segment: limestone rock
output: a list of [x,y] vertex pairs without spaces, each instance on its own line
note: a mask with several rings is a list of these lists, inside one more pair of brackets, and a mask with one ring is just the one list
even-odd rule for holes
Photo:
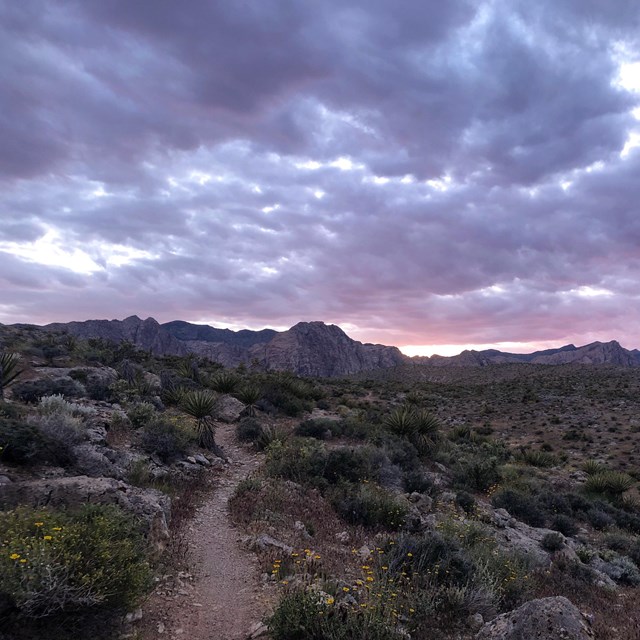
[[493,620],[485,624],[475,637],[475,640],[594,640],[593,632],[587,619],[568,599],[562,596],[533,600],[510,612],[499,616]]
[[224,395],[219,400],[217,408],[217,417],[224,422],[229,423],[233,422],[239,419],[242,412],[245,408],[244,404],[232,396]]

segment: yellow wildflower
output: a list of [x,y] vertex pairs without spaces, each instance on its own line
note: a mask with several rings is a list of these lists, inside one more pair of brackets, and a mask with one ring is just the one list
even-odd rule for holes
[[20,554],[14,553],[13,553],[9,556],[11,560],[16,560],[20,558]]

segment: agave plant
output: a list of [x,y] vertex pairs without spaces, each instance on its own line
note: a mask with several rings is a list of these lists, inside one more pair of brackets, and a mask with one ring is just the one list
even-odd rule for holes
[[246,405],[247,416],[254,417],[256,412],[256,403],[263,397],[263,392],[261,388],[256,385],[245,385],[238,390],[235,394],[235,396],[238,400]]
[[20,356],[16,353],[4,352],[0,352],[0,398],[2,398],[4,393],[4,388],[10,385],[22,371],[19,367]]
[[582,464],[582,469],[587,475],[591,476],[600,473],[606,472],[608,468],[604,464],[597,461],[593,459],[588,459]]
[[240,378],[234,373],[227,371],[223,371],[213,376],[209,383],[212,389],[220,393],[232,393],[238,386],[240,382]]
[[590,476],[585,484],[585,490],[589,492],[603,494],[612,498],[617,499],[621,498],[622,494],[628,490],[633,486],[633,479],[626,473],[610,471],[605,471],[596,473]]
[[399,435],[409,440],[420,452],[425,453],[429,451],[435,447],[440,437],[440,423],[438,419],[428,411],[405,406],[397,409],[388,415],[384,423],[387,428]]
[[215,430],[213,420],[213,414],[216,408],[218,401],[217,396],[208,390],[196,390],[185,393],[180,404],[180,408],[187,414],[196,419],[197,423],[196,426],[199,446],[212,451],[221,457],[225,457],[220,448],[215,441]]

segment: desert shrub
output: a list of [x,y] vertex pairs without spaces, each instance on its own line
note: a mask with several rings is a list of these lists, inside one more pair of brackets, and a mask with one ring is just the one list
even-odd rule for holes
[[301,423],[295,428],[294,433],[299,436],[315,438],[319,440],[324,440],[336,427],[336,421],[321,419],[310,419]]
[[406,503],[400,500],[385,490],[372,484],[362,484],[342,483],[331,491],[329,495],[330,502],[342,519],[348,523],[376,529],[395,530],[399,529],[403,524],[408,511]]
[[108,378],[92,377],[85,383],[83,383],[85,387],[87,396],[91,399],[97,401],[107,401],[111,400],[112,396],[110,388],[111,381]]
[[571,537],[577,534],[579,530],[579,526],[573,518],[560,512],[552,517],[549,523],[549,528],[559,532],[567,537]]
[[255,443],[262,434],[263,432],[263,425],[256,419],[251,417],[247,417],[240,420],[235,429],[237,439],[242,442],[248,442]]
[[311,411],[312,405],[308,400],[300,398],[288,390],[277,387],[279,386],[270,385],[265,390],[263,399],[256,403],[258,407],[267,411],[270,405],[283,414],[292,417],[297,417],[306,411]]
[[636,586],[640,585],[640,572],[637,566],[629,557],[612,552],[606,552],[604,561],[598,564],[598,568],[615,581],[621,584],[632,586]]
[[5,402],[0,399],[0,420],[9,418],[12,419],[22,418],[25,412],[23,408],[19,405]]
[[65,415],[84,419],[91,416],[95,415],[96,411],[93,407],[80,405],[76,403],[69,402],[60,394],[45,396],[40,398],[37,408],[38,413],[43,416],[58,415]]
[[497,508],[504,508],[514,517],[534,527],[542,527],[545,523],[545,516],[537,500],[533,497],[515,489],[502,489],[495,494],[492,498],[492,504]]
[[401,575],[405,574],[414,578],[417,585],[423,587],[429,584],[435,579],[441,584],[460,585],[468,583],[472,578],[474,567],[472,560],[462,547],[456,541],[446,538],[437,532],[427,532],[422,535],[401,535],[394,545],[388,547],[386,553],[389,571],[396,575]]
[[41,617],[60,612],[70,612],[95,607],[129,608],[135,604],[150,585],[150,573],[146,558],[146,544],[136,522],[115,506],[88,505],[76,512],[68,512],[20,507],[12,511],[0,512],[0,593],[11,602],[21,616],[28,618]]
[[288,438],[287,433],[278,426],[270,425],[264,425],[259,435],[254,442],[255,447],[260,451],[265,451],[271,446],[276,443],[284,443]]
[[3,419],[0,422],[0,459],[7,462],[24,465],[37,464],[52,464],[58,466],[69,466],[76,460],[71,448],[71,444],[67,440],[48,433],[46,429],[42,431],[39,427],[21,420]]
[[144,427],[152,421],[157,414],[155,408],[151,403],[145,402],[140,402],[135,404],[126,411],[127,415],[134,429],[136,429]]
[[486,491],[493,485],[498,483],[501,479],[501,467],[498,461],[495,457],[487,457],[480,455],[473,455],[459,461],[454,467],[454,472],[453,477],[454,483],[458,488],[474,491]]
[[404,491],[408,493],[418,492],[419,493],[431,493],[434,488],[433,482],[419,469],[411,469],[402,473],[402,483]]
[[23,402],[28,403],[36,403],[41,397],[45,396],[60,395],[66,398],[75,398],[84,396],[86,391],[83,385],[76,381],[68,377],[61,377],[61,378],[26,381],[21,383],[15,383],[12,388],[14,397]]
[[612,526],[615,524],[615,519],[608,513],[601,509],[594,507],[587,512],[587,519],[593,528],[598,530],[602,530]]
[[279,442],[274,446],[269,447],[266,467],[269,475],[323,487],[343,481],[354,482],[370,478],[375,475],[375,470],[380,462],[378,451],[367,447],[356,448],[340,447],[328,451],[316,441],[309,439],[295,439],[286,443]]
[[157,455],[163,462],[168,463],[185,456],[191,441],[190,434],[182,428],[166,419],[159,417],[145,424],[140,435],[140,443],[143,450],[150,454]]
[[475,511],[476,505],[476,501],[473,495],[465,491],[459,491],[456,495],[455,501],[458,506],[463,509],[466,514],[471,514]]
[[397,465],[405,471],[421,470],[422,466],[417,450],[414,445],[405,439],[392,434],[382,434],[373,441],[385,454],[391,463]]
[[354,607],[341,607],[335,603],[335,598],[331,596],[324,598],[316,593],[301,591],[294,591],[286,594],[279,603],[267,623],[270,638],[274,640],[351,640],[356,638],[364,640],[398,640],[402,637],[395,629],[397,624],[389,607],[369,607],[365,610]]
[[563,548],[564,544],[564,540],[563,536],[559,533],[553,532],[545,535],[540,542],[540,546],[545,550],[549,552],[554,552],[559,550]]

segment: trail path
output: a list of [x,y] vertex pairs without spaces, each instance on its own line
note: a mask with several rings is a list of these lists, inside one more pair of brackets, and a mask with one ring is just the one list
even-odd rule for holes
[[189,558],[194,579],[191,584],[178,579],[178,585],[166,595],[163,591],[153,597],[149,607],[152,619],[145,621],[145,637],[198,640],[246,640],[252,626],[259,622],[264,614],[266,606],[259,580],[259,570],[255,556],[241,547],[239,540],[241,534],[231,523],[228,512],[228,501],[240,481],[248,476],[259,464],[258,458],[236,443],[232,425],[221,425],[216,432],[216,439],[232,462],[220,478],[220,482],[198,510],[188,529]]

